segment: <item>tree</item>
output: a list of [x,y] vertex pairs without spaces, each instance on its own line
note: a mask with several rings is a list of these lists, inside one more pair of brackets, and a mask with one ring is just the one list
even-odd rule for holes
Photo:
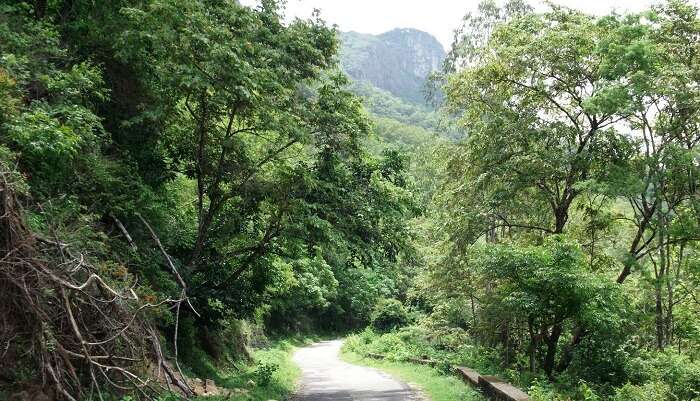
[[698,27],[697,8],[681,1],[671,1],[641,15],[622,17],[610,16],[600,22],[609,30],[609,35],[602,44],[601,53],[604,57],[601,70],[611,86],[623,87],[632,103],[632,112],[624,120],[638,140],[639,151],[631,163],[630,184],[621,186],[616,194],[627,199],[633,213],[631,220],[634,232],[617,280],[621,285],[634,270],[644,270],[646,264],[653,272],[652,284],[654,288],[656,319],[656,346],[661,350],[673,337],[674,290],[682,275],[680,269],[688,255],[684,252],[688,243],[700,238],[695,223],[690,223],[687,213],[697,204],[698,168],[694,161],[695,147],[700,139],[698,132],[699,93],[694,82],[698,72],[698,63],[694,56],[698,49]]
[[[633,99],[634,111],[626,120],[630,127],[641,139],[641,151],[635,159],[633,170],[636,178],[632,192],[622,192],[627,197],[634,212],[636,232],[630,245],[627,260],[616,281],[623,284],[637,261],[655,250],[660,250],[668,241],[665,231],[676,207],[697,198],[697,167],[692,164],[692,151],[700,139],[697,127],[699,99],[697,90],[692,82],[699,69],[693,55],[699,45],[692,39],[697,33],[697,9],[683,2],[675,1],[659,7],[648,13],[649,20],[642,20],[640,16],[625,19],[607,18],[604,23],[611,28],[611,34],[603,48],[605,58],[603,71],[612,82],[629,82],[629,96]],[[653,246],[654,236],[663,245]]]
[[498,26],[513,19],[529,14],[533,12],[533,7],[521,0],[509,0],[500,7],[494,0],[486,0],[479,3],[477,13],[469,13],[464,16],[461,24],[455,32],[450,51],[446,58],[444,67],[445,73],[454,73],[469,67],[481,58],[483,49],[487,46],[492,34]]
[[[178,257],[185,261],[187,275],[192,277],[192,290],[203,308],[215,301],[234,309],[238,316],[247,316],[261,303],[274,277],[272,266],[293,262],[293,258],[315,258],[316,247],[327,261],[328,246],[314,237],[313,224],[333,224],[326,230],[352,246],[352,258],[367,267],[394,260],[402,249],[406,233],[403,227],[408,196],[402,180],[405,164],[394,154],[375,160],[364,153],[361,142],[371,128],[359,99],[346,90],[347,78],[328,70],[334,66],[337,45],[334,31],[315,15],[312,20],[283,24],[277,2],[264,2],[256,11],[229,1],[156,1],[143,7],[125,9],[132,25],[123,35],[119,46],[123,60],[138,64],[151,90],[165,100],[157,112],[164,116],[166,152],[177,172],[196,182],[196,234],[192,248],[181,247]],[[331,265],[335,271],[355,262],[345,262]],[[143,52],[148,52],[156,62],[144,63]],[[212,312],[211,321],[216,321],[221,314]],[[350,219],[353,210],[361,218]]]
[[[585,323],[589,329],[601,327],[605,321],[616,323],[604,325],[608,336],[612,336],[611,327],[621,324],[617,309],[621,300],[619,289],[611,283],[605,283],[605,278],[598,277],[587,268],[584,255],[579,246],[561,236],[553,236],[548,238],[542,246],[533,247],[495,246],[484,248],[474,259],[475,268],[483,283],[489,283],[489,289],[482,295],[481,306],[484,321],[495,318],[504,319],[514,333],[518,333],[518,325],[525,325],[529,338],[527,350],[530,360],[530,368],[534,373],[537,359],[539,359],[544,372],[550,376],[554,373],[560,338],[564,327],[572,327]],[[540,347],[544,348],[541,358],[535,358]]]
[[223,208],[253,184],[254,179],[271,163],[296,144],[308,141],[311,129],[304,121],[304,106],[309,103],[298,90],[299,85],[318,77],[321,70],[329,66],[336,47],[333,31],[325,27],[320,20],[306,22],[298,21],[287,27],[282,24],[278,6],[273,2],[266,2],[256,11],[229,1],[156,1],[142,9],[128,9],[136,29],[125,33],[123,53],[140,61],[144,51],[150,52],[156,61],[150,68],[153,85],[161,88],[161,97],[172,110],[170,128],[176,158],[180,161],[184,173],[197,180],[198,235],[188,263],[196,270],[210,236],[212,223],[220,214]]
[[[571,10],[556,8],[542,15],[526,15],[498,27],[484,49],[482,59],[471,67],[451,76],[446,87],[447,106],[461,117],[461,122],[470,135],[452,158],[447,171],[456,189],[452,209],[466,210],[479,216],[477,234],[503,227],[515,230],[532,230],[547,234],[563,232],[568,221],[572,203],[582,192],[581,184],[588,181],[609,181],[615,178],[616,168],[623,166],[633,149],[629,141],[616,130],[615,125],[629,106],[629,101],[620,92],[606,86],[598,68],[601,59],[596,50],[602,32],[592,18]],[[470,185],[465,186],[460,183],[466,177]]]
[[[438,199],[447,225],[449,257],[441,263],[464,265],[471,245],[477,241],[539,244],[551,235],[568,232],[574,215],[574,229],[583,224],[590,239],[590,270],[621,269],[616,281],[622,284],[634,268],[650,271],[655,303],[657,348],[663,348],[672,336],[673,307],[681,302],[674,298],[674,288],[683,286],[688,244],[697,240],[697,231],[688,214],[697,198],[695,147],[697,143],[697,89],[695,85],[697,10],[686,3],[672,1],[645,14],[621,16],[613,15],[597,19],[569,9],[555,7],[543,14],[527,13],[496,21],[488,33],[468,36],[470,58],[449,75],[445,88],[447,109],[458,116],[469,137],[452,149],[445,171],[445,182]],[[566,369],[590,328],[582,320],[572,331],[570,344],[564,348],[557,369]],[[630,237],[627,250],[618,250],[618,240],[597,244],[595,231],[614,227]],[[619,207],[622,200],[629,202],[630,208]],[[549,335],[565,329],[559,325]],[[469,291],[479,291],[470,282]],[[624,255],[616,261],[611,257]]]

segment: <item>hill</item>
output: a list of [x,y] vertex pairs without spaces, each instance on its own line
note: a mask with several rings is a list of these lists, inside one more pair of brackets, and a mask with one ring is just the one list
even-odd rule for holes
[[425,104],[423,90],[426,78],[430,73],[439,69],[445,56],[445,52],[441,44],[431,34],[415,29],[402,28],[389,31],[379,35],[375,35],[353,32],[344,32],[340,34],[341,44],[341,65],[344,71],[356,81],[365,81],[380,89],[384,90],[405,101],[417,104]]

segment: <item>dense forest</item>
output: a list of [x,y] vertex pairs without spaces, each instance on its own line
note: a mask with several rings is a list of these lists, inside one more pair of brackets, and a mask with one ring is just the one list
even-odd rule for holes
[[427,355],[448,368],[457,363],[501,376],[527,390],[533,401],[695,401],[700,397],[700,16],[691,1],[668,0],[639,13],[596,16],[554,5],[539,11],[521,0],[482,2],[477,12],[466,15],[440,68],[425,83],[426,102],[400,97],[361,79],[350,80],[341,62],[342,39],[366,36],[341,34],[316,12],[307,19],[285,19],[284,2],[265,0],[253,8],[232,0],[37,0],[0,2],[0,400],[174,400],[199,396],[191,378],[213,379],[221,388],[249,386],[230,399],[265,399],[284,395],[285,346],[271,351],[277,362],[257,359],[255,351],[296,335],[349,334],[345,348],[360,355],[375,351],[395,360]]

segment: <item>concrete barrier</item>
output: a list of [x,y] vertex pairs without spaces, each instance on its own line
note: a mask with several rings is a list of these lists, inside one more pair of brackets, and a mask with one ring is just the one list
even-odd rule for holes
[[495,376],[480,375],[478,381],[478,386],[488,397],[493,397],[495,392],[494,389],[494,385],[497,383],[502,383],[503,381],[499,378]]
[[455,370],[457,374],[462,380],[471,385],[475,387],[479,386],[479,378],[482,376],[474,370],[469,368],[456,366]]
[[492,399],[498,401],[525,401],[529,400],[529,396],[521,390],[504,381],[501,379],[494,376],[480,376],[479,381],[479,385],[487,396]]
[[[495,401],[529,401],[529,397],[526,393],[510,384],[495,376],[482,375],[470,368],[459,366],[454,366],[453,369],[457,376],[467,383],[479,389],[489,398]],[[412,357],[407,359],[408,362],[425,365],[434,366],[438,366],[438,361],[423,357],[419,358]],[[366,356],[376,359],[385,359],[384,355],[373,353],[367,353]]]

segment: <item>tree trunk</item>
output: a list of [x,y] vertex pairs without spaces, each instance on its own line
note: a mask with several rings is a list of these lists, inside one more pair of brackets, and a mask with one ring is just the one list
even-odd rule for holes
[[35,17],[37,20],[41,20],[45,17],[46,13],[47,5],[47,0],[35,0],[34,5],[34,11]]
[[530,338],[530,343],[528,348],[529,360],[529,368],[531,373],[536,373],[536,360],[537,340],[537,336],[534,331],[533,318],[528,318],[528,330]]
[[575,348],[583,339],[587,333],[586,329],[582,326],[578,326],[574,332],[571,342],[563,349],[561,357],[557,366],[557,371],[562,372],[567,369],[573,359],[573,353]]
[[645,210],[645,213],[637,229],[637,232],[631,244],[626,258],[623,262],[623,268],[616,281],[619,284],[623,284],[626,279],[630,274],[636,262],[637,255],[640,250],[640,245],[644,237],[644,234],[648,228],[651,217],[656,209],[655,205],[648,209],[650,210]]
[[218,212],[222,202],[220,198],[212,199],[211,198],[209,206],[202,216],[198,228],[198,233],[194,248],[190,258],[189,265],[190,268],[196,269],[196,265],[204,248],[204,244],[208,238],[210,226],[216,213]]
[[564,208],[559,208],[559,209],[555,211],[555,227],[554,232],[555,234],[559,234],[563,233],[564,228],[568,219],[568,210],[562,209]]
[[654,285],[655,289],[655,302],[656,326],[657,348],[663,350],[665,343],[665,316],[663,304],[663,299],[662,288],[663,284],[666,279],[667,265],[667,255],[665,242],[666,240],[666,225],[664,212],[662,207],[659,214],[658,242],[659,244],[659,262],[655,269],[656,276]]
[[546,342],[547,348],[543,364],[543,368],[547,376],[551,379],[554,369],[554,365],[557,351],[558,341],[563,329],[562,324],[557,322],[552,328],[550,336],[546,336]]
[[655,310],[656,314],[656,330],[657,348],[662,351],[664,347],[664,324],[663,309],[661,297],[661,290],[659,280],[657,279],[655,294],[656,296],[656,306]]

